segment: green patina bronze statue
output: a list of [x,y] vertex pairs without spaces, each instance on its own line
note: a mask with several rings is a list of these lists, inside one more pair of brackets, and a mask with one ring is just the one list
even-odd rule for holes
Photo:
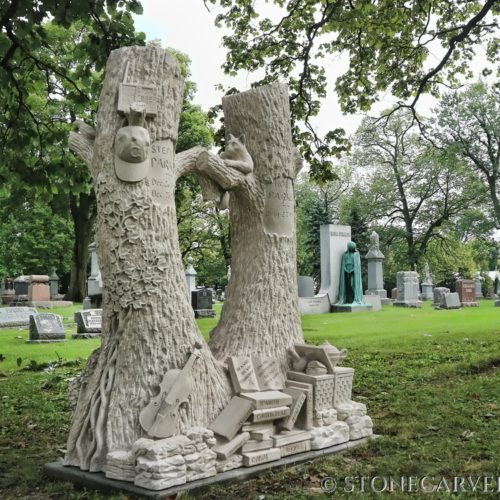
[[356,305],[365,305],[363,296],[360,255],[356,248],[356,244],[351,241],[347,245],[347,251],[342,255],[339,285],[339,293],[337,305],[347,305],[351,304]]

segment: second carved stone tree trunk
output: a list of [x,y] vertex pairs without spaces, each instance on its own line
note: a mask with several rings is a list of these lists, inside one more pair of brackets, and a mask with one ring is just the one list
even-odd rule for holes
[[[107,451],[130,450],[134,441],[145,434],[139,423],[139,414],[155,394],[164,375],[169,370],[184,366],[196,343],[202,343],[201,357],[193,366],[194,391],[189,397],[189,405],[180,409],[177,433],[193,425],[208,425],[227,403],[229,390],[227,378],[202,339],[195,322],[193,312],[186,296],[186,287],[178,240],[174,197],[175,183],[181,169],[174,161],[177,130],[183,95],[183,84],[178,64],[166,51],[149,47],[128,47],[113,52],[109,58],[99,108],[96,133],[84,126],[70,138],[70,145],[88,164],[93,177],[98,206],[96,243],[104,286],[102,347],[90,360],[83,374],[81,389],[68,440],[65,464],[95,471],[104,470]],[[156,89],[157,101],[156,116],[147,118],[145,124],[151,139],[151,164],[145,178],[137,182],[126,182],[118,178],[115,171],[114,142],[118,130],[124,126],[125,116],[117,111],[120,83],[130,84],[129,90],[141,86]]]
[[209,155],[199,162],[198,168],[225,189],[230,190],[230,216],[232,255],[230,279],[227,296],[219,323],[211,335],[210,345],[215,355],[222,361],[232,355],[247,355],[272,356],[278,358],[283,374],[287,369],[287,349],[295,343],[303,342],[297,295],[295,213],[294,181],[301,165],[292,142],[288,90],[286,85],[274,84],[223,98],[223,105],[226,133],[239,137],[244,136],[245,144],[254,162],[253,173],[244,175],[222,164],[222,160]]

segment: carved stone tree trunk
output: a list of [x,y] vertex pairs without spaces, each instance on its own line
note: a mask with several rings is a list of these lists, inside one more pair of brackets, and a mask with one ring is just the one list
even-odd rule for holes
[[294,343],[303,342],[297,295],[294,179],[302,166],[292,142],[288,90],[284,84],[274,84],[223,98],[223,107],[226,133],[239,137],[244,135],[245,144],[254,162],[254,172],[245,175],[224,164],[220,158],[209,154],[200,155],[197,171],[208,176],[222,188],[230,191],[230,219],[232,252],[231,273],[227,296],[219,323],[211,335],[210,345],[215,355],[223,362],[230,355],[247,355],[274,356],[279,360],[283,374],[287,368],[287,349]]
[[[145,434],[139,423],[139,414],[156,392],[166,370],[183,367],[197,342],[202,343],[201,358],[193,364],[193,388],[187,407],[181,406],[177,432],[193,425],[208,425],[228,401],[230,389],[227,378],[199,334],[191,307],[186,296],[186,287],[178,240],[174,199],[175,181],[184,167],[175,163],[174,158],[177,130],[183,95],[183,83],[177,62],[164,50],[147,47],[128,47],[113,52],[108,61],[99,107],[95,137],[90,127],[82,125],[79,133],[70,136],[70,145],[89,165],[93,177],[98,206],[96,243],[104,287],[102,348],[91,357],[82,377],[82,385],[68,440],[65,464],[95,471],[103,470],[107,452],[118,449],[129,450],[134,441]],[[145,178],[137,182],[124,182],[116,176],[114,162],[114,143],[117,132],[125,123],[125,116],[117,111],[119,86],[124,81],[134,86],[150,86],[157,89],[157,115],[145,119],[151,140],[151,164]]]

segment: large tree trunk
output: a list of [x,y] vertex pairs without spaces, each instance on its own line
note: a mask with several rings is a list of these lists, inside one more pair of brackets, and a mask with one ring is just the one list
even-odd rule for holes
[[[226,376],[202,339],[195,322],[192,309],[186,297],[184,273],[179,249],[174,198],[175,183],[179,173],[174,163],[174,156],[177,130],[183,95],[183,83],[177,62],[165,51],[149,47],[129,47],[114,51],[108,61],[97,120],[97,130],[90,167],[93,177],[98,206],[96,243],[104,286],[102,347],[97,361],[86,370],[68,441],[65,463],[94,471],[103,470],[107,451],[121,449],[129,450],[134,441],[145,434],[139,423],[139,414],[156,392],[166,370],[184,366],[196,342],[203,343],[201,357],[193,367],[194,392],[190,395],[187,408],[181,407],[177,433],[192,425],[207,425],[227,403],[230,391]],[[146,123],[155,150],[161,149],[161,154],[153,154],[153,162],[146,180],[134,183],[121,182],[115,174],[113,142],[118,129],[123,126],[123,118],[117,111],[118,88],[125,75],[129,83],[155,86],[158,90],[158,115]],[[89,147],[84,136],[69,141],[82,157],[89,156]]]
[[94,194],[80,193],[78,196],[74,195],[70,195],[70,206],[74,227],[74,241],[70,283],[64,299],[77,302],[81,302],[85,296],[86,291],[87,265],[89,256],[88,247],[91,242],[92,229],[96,214],[95,199]]
[[212,333],[210,345],[215,355],[222,361],[233,355],[248,355],[271,356],[277,357],[284,375],[287,369],[287,349],[295,343],[303,342],[297,295],[294,181],[300,166],[292,140],[287,86],[280,84],[274,84],[223,98],[223,105],[226,133],[239,137],[245,135],[245,144],[254,162],[254,171],[246,176],[225,165],[221,159],[207,155],[199,164],[199,171],[206,174],[223,188],[230,190],[231,274],[227,296],[219,323]]

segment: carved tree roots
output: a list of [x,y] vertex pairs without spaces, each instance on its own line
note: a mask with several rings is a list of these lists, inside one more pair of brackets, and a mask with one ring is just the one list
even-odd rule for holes
[[[174,196],[175,182],[183,167],[176,168],[174,161],[175,144],[183,93],[183,83],[177,63],[169,54],[161,49],[130,47],[114,51],[109,58],[100,102],[95,139],[88,129],[80,127],[80,133],[72,135],[70,144],[88,164],[92,174],[98,203],[97,248],[104,283],[102,347],[97,358],[86,369],[68,440],[65,464],[95,471],[103,470],[107,452],[119,449],[129,449],[135,440],[145,435],[139,423],[139,413],[155,393],[165,372],[174,368],[182,368],[196,342],[203,343],[202,355],[193,368],[194,390],[186,407],[181,407],[177,432],[193,425],[204,425],[213,420],[228,401],[230,390],[227,377],[199,333],[185,291],[186,286],[178,241]],[[122,182],[115,176],[113,143],[117,131],[123,124],[123,117],[117,111],[117,93],[126,73],[129,83],[158,87],[158,114],[155,119],[148,118],[146,126],[153,142],[152,172],[145,180],[135,183]]]

